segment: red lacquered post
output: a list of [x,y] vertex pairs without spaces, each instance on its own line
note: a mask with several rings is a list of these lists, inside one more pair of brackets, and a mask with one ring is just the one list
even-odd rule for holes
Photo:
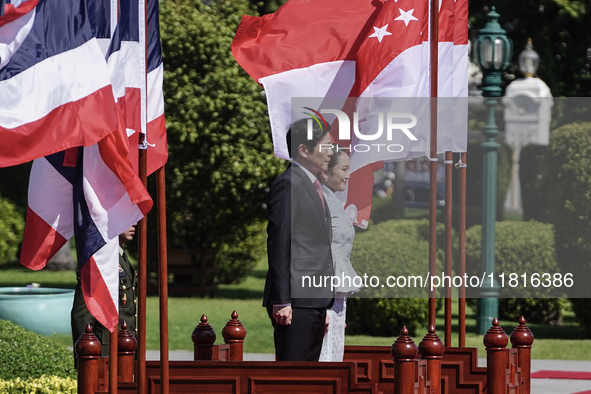
[[118,333],[118,375],[121,379],[122,382],[134,382],[134,358],[137,347],[137,340],[127,329],[128,326],[126,321],[122,322],[121,329]]
[[430,394],[441,394],[441,361],[445,348],[442,342],[435,332],[435,326],[430,325],[428,329],[428,333],[419,344],[419,351],[421,355],[421,358],[427,360],[427,378],[430,382]]
[[243,361],[243,351],[244,339],[246,335],[246,331],[242,324],[238,319],[238,313],[234,310],[231,316],[231,320],[229,320],[225,326],[222,331],[222,335],[226,344],[230,344],[230,361]]
[[518,349],[518,365],[521,369],[522,385],[522,389],[521,394],[530,394],[531,388],[531,350],[534,339],[534,335],[526,324],[525,318],[522,315],[519,320],[519,325],[515,327],[510,336],[512,347]]
[[191,336],[194,346],[194,361],[202,360],[211,361],[213,358],[213,345],[216,340],[216,333],[208,322],[208,317],[204,314],[200,318],[201,323],[196,326]]
[[492,323],[493,325],[484,336],[483,340],[487,353],[487,394],[505,394],[506,376],[506,347],[508,343],[508,337],[500,326],[497,318],[494,318]]
[[97,337],[92,332],[92,327],[89,323],[85,329],[85,334],[81,335],[75,345],[75,352],[78,362],[78,394],[94,394],[98,389],[99,359],[101,352],[101,345]]
[[391,348],[391,353],[394,360],[394,394],[413,394],[414,390],[414,382],[417,351],[417,347],[412,339],[408,335],[409,331],[406,327],[402,327],[401,334],[394,343]]

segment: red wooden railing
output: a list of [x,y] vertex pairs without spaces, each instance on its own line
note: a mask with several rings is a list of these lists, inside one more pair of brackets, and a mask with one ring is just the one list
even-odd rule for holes
[[[391,346],[346,346],[344,362],[338,363],[292,362],[243,362],[243,348],[246,332],[235,310],[222,331],[225,344],[215,346],[216,334],[204,314],[191,336],[194,344],[194,361],[169,361],[169,393],[189,392],[212,393],[226,392],[237,393],[277,392],[364,393],[403,394],[531,394],[530,371],[533,335],[522,316],[510,336],[512,348],[506,348],[509,339],[496,318],[483,340],[487,353],[487,368],[477,367],[477,349],[445,347],[432,324],[417,348],[406,327]],[[78,394],[94,394],[108,392],[109,357],[100,357],[100,344],[89,326],[76,344],[79,371]],[[118,393],[134,393],[140,377],[134,375],[134,359],[137,343],[124,324],[118,335]],[[149,361],[144,384],[152,394],[161,391],[161,366],[159,361]]]

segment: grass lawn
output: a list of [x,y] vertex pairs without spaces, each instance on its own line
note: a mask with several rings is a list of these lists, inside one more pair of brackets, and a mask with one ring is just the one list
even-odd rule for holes
[[[224,343],[221,333],[225,324],[231,317],[232,310],[236,310],[247,331],[244,351],[250,353],[273,353],[272,328],[265,309],[261,307],[266,264],[262,261],[249,277],[240,285],[223,285],[219,287],[215,298],[170,298],[168,303],[169,317],[169,349],[174,350],[193,350],[191,335],[195,326],[199,324],[201,315],[205,314],[217,335],[217,343]],[[564,311],[563,325],[555,326],[528,324],[535,336],[531,358],[538,359],[591,360],[591,339],[585,339],[584,332],[577,324],[571,311]],[[15,266],[0,270],[0,287],[22,286],[35,282],[45,287],[75,288],[75,273],[66,271],[51,271],[43,270],[35,272]],[[154,350],[159,349],[159,317],[157,297],[147,297],[147,349]],[[479,347],[479,357],[486,357],[481,336],[475,334],[475,312],[467,308],[467,330],[466,341],[468,347]],[[346,336],[346,345],[377,345],[390,346],[396,338],[390,337]],[[453,325],[452,345],[457,347],[457,300],[453,301]],[[509,336],[517,322],[501,321],[501,326]],[[68,335],[53,336],[57,342],[71,346],[71,339]],[[443,327],[443,311],[439,312],[437,322],[437,327]],[[417,344],[426,333],[426,328],[414,340]],[[443,340],[443,332],[439,330],[438,334]]]

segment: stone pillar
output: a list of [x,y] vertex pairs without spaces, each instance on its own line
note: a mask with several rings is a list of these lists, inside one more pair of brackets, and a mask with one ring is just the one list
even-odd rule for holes
[[505,202],[505,209],[509,212],[522,212],[522,203],[519,176],[519,164],[520,152],[523,147],[530,144],[548,145],[549,139],[549,131],[553,101],[550,89],[540,78],[528,77],[523,79],[517,79],[508,85],[503,99],[505,128],[505,142],[513,148],[511,184]]

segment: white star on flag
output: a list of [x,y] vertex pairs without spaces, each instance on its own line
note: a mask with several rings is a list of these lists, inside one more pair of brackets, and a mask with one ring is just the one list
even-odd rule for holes
[[409,23],[412,19],[413,20],[417,21],[418,19],[411,14],[414,12],[414,8],[409,11],[404,11],[401,9],[399,9],[401,15],[394,19],[396,20],[400,20],[404,21],[404,22],[407,27]]
[[373,27],[375,32],[368,37],[377,37],[379,42],[381,42],[384,36],[388,35],[392,35],[393,34],[387,31],[388,25],[387,23],[386,25],[381,28]]

